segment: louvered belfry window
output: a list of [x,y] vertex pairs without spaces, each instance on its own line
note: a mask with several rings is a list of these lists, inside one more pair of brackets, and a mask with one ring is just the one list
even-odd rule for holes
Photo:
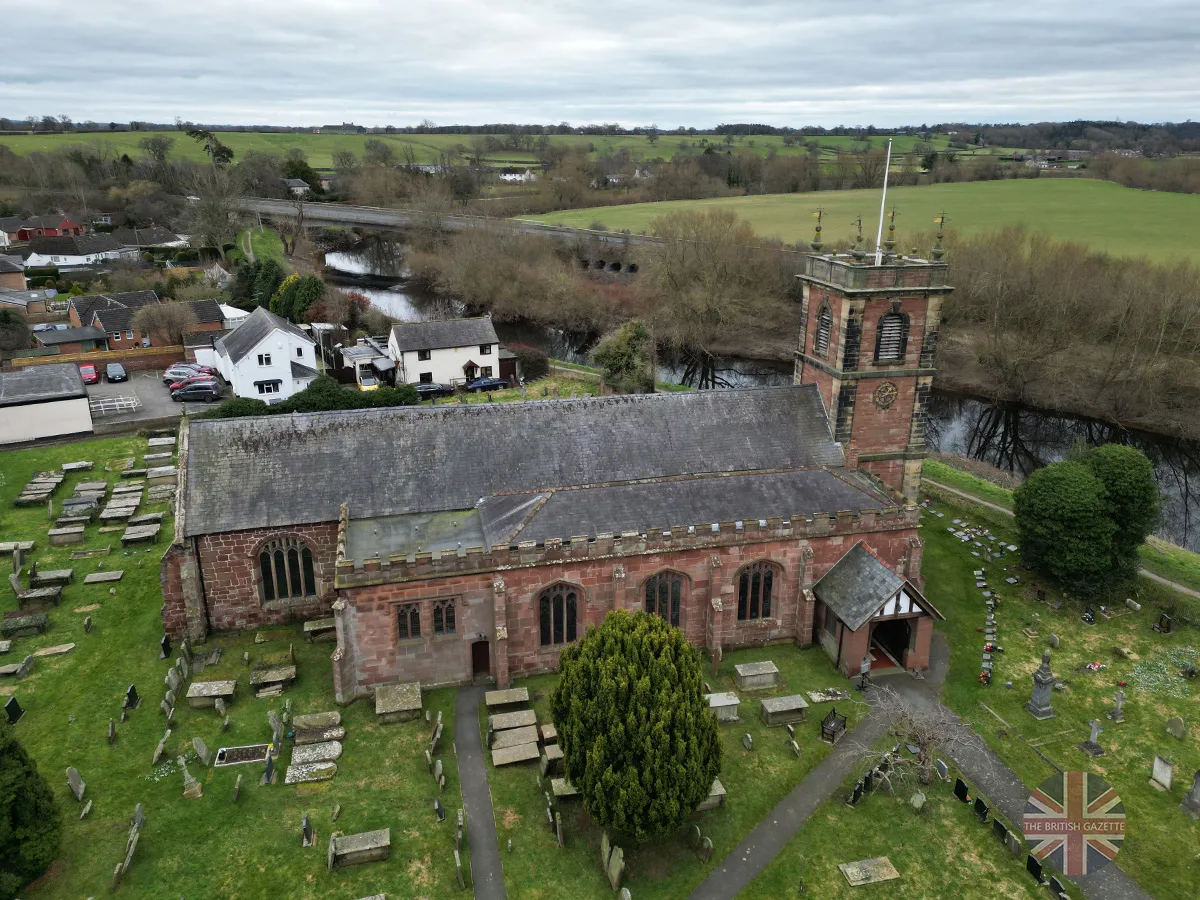
[[821,306],[818,315],[817,328],[814,340],[814,353],[821,356],[827,356],[832,324],[832,316],[830,307],[826,304]]
[[881,318],[878,331],[875,358],[875,362],[902,359],[905,351],[907,334],[907,318],[899,312],[889,312]]

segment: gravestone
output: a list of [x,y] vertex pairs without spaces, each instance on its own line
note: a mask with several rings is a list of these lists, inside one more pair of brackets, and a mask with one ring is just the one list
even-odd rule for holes
[[554,820],[556,839],[559,847],[565,847],[565,839],[564,835],[561,814],[558,812],[554,812]]
[[956,798],[963,802],[969,802],[969,790],[967,785],[961,778],[957,778],[954,787],[954,794]]
[[1170,789],[1173,776],[1173,766],[1169,761],[1160,756],[1155,755],[1152,765],[1152,776],[1149,783],[1153,787],[1160,791],[1166,791]]
[[242,782],[242,774],[239,773],[236,779],[233,794],[233,802],[236,803],[239,799]]
[[993,826],[992,831],[993,837],[1002,843],[1006,841],[1008,830],[999,819],[993,818],[992,823]]
[[1050,650],[1043,651],[1042,663],[1032,676],[1034,685],[1031,699],[1026,705],[1026,710],[1035,718],[1039,720],[1051,719],[1055,716],[1050,700],[1055,680],[1050,668]]
[[181,756],[177,761],[182,771],[184,780],[184,791],[183,796],[187,799],[196,799],[202,797],[202,786],[188,771],[185,758]]
[[847,805],[856,806],[861,800],[863,793],[863,785],[861,780],[855,783],[852,793],[847,799]]
[[456,849],[454,852],[454,856],[456,876],[456,881],[460,889],[464,889],[466,888],[460,852]]
[[107,739],[110,746],[115,742],[116,737],[115,720],[110,717],[108,725]]
[[1066,893],[1064,884],[1056,877],[1051,876],[1049,880],[1049,889],[1052,895],[1056,898]]
[[619,847],[614,847],[610,856],[606,872],[612,890],[616,891],[620,889],[623,878],[625,867],[623,850]]
[[1174,716],[1167,721],[1166,726],[1166,730],[1174,737],[1178,740],[1182,740],[1185,732],[1185,726],[1181,716]]
[[217,697],[214,701],[214,707],[218,715],[224,718],[227,714],[227,704],[223,697]]
[[164,683],[168,689],[177,692],[184,681],[177,668],[172,667],[165,678]]
[[211,764],[211,754],[205,742],[198,736],[193,739],[193,748],[202,766],[208,768]]
[[935,769],[939,778],[944,781],[949,779],[949,770],[947,764],[943,761],[939,759],[935,759]]
[[164,634],[160,641],[160,655],[159,659],[169,659],[171,652],[171,645],[169,635]]
[[1048,643],[1050,648],[1054,649],[1058,649],[1060,645],[1060,640],[1057,635],[1052,633],[1049,637]]
[[1024,846],[1022,840],[1017,834],[1010,830],[1007,833],[1005,841],[1007,847],[1014,857],[1020,858],[1024,851]]
[[166,745],[172,733],[172,729],[168,728],[156,748],[153,755],[152,765],[157,765],[161,757],[165,751]]
[[128,710],[136,709],[139,707],[141,700],[134,684],[130,684],[125,695],[124,708]]
[[15,696],[6,701],[5,708],[7,719],[9,725],[15,725],[24,714],[24,710],[20,705]]
[[275,784],[277,776],[274,765],[274,757],[269,752],[266,756],[264,773],[260,782],[261,785]]
[[609,837],[606,831],[602,831],[601,844],[600,843],[602,869],[606,871],[611,853],[611,846]]
[[1124,691],[1119,689],[1115,693],[1114,697],[1115,705],[1113,710],[1109,711],[1108,718],[1116,723],[1120,723],[1124,721],[1122,706],[1125,699]]
[[751,733],[745,733],[742,738],[742,742],[744,749],[749,750],[753,750],[753,739]]
[[711,859],[713,852],[713,844],[711,838],[706,836],[702,839],[699,851],[699,856],[702,862],[707,862]]
[[167,709],[173,708],[176,704],[177,698],[175,692],[169,689],[165,693],[164,700]]
[[66,776],[68,785],[77,801],[82,802],[86,789],[86,784],[81,777],[77,769],[73,767],[68,767],[66,771]]
[[800,758],[802,755],[801,749],[796,741],[793,739],[788,742],[796,758]]
[[926,795],[922,792],[918,791],[911,796],[909,802],[916,813],[921,813],[926,802]]
[[698,850],[702,841],[703,836],[698,825],[693,825],[689,832],[689,842],[693,850]]
[[1093,757],[1103,756],[1105,752],[1098,743],[1098,737],[1102,730],[1098,720],[1090,720],[1089,724],[1091,731],[1088,739],[1077,746]]
[[80,814],[79,819],[82,820],[87,818],[91,811],[93,804],[93,800],[88,800],[84,806]]
[[445,807],[441,804],[440,799],[435,798],[434,803],[434,809],[436,818],[439,824],[446,819],[446,812]]
[[974,812],[981,822],[986,824],[989,816],[990,809],[987,803],[980,797],[976,797],[974,804]]
[[1040,861],[1036,859],[1033,855],[1028,855],[1026,861],[1026,867],[1028,872],[1034,879],[1040,883],[1042,879],[1042,867]]
[[1194,775],[1193,784],[1191,789],[1185,797],[1180,805],[1180,809],[1187,813],[1194,819],[1200,819],[1200,769]]
[[435,761],[432,772],[434,780],[437,781],[442,777],[443,771],[443,764],[440,758]]
[[302,820],[302,825],[301,829],[302,835],[302,847],[311,847],[315,842],[315,834],[308,817],[306,814]]

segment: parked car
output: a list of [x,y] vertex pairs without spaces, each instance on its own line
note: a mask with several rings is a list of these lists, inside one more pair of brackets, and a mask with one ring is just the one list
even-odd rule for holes
[[199,374],[199,370],[190,366],[174,365],[163,372],[162,377],[163,383],[168,386],[183,379]]
[[174,366],[189,367],[199,372],[215,376],[219,375],[219,370],[214,367],[190,362],[180,362],[174,364]]
[[216,377],[205,373],[197,373],[172,383],[168,386],[171,391],[178,390],[196,384],[211,384],[219,387],[219,383]]
[[505,389],[508,385],[506,380],[493,377],[483,377],[467,383],[467,391],[474,392],[489,391],[499,389]]
[[84,383],[89,385],[99,383],[100,379],[96,366],[92,364],[79,364],[79,371]]
[[128,375],[122,364],[118,363],[110,363],[106,365],[106,378],[109,383],[120,382],[124,382],[128,380]]
[[413,386],[422,400],[445,396],[447,396],[453,391],[448,386],[437,383],[427,382],[413,384]]
[[171,392],[171,397],[175,402],[188,401],[201,401],[207,403],[220,399],[220,389],[214,382],[192,384]]

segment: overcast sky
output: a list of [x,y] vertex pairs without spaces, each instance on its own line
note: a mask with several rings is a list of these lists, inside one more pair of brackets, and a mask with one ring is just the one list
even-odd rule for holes
[[974,0],[861,0],[857,3],[760,0],[424,0],[0,0],[4,37],[0,59],[0,115],[66,114],[77,120],[189,120],[209,123],[410,125],[427,118],[437,123],[556,122],[710,126],[722,122],[897,125],[944,121],[1024,121],[1083,118],[1181,122],[1200,111],[1200,2],[1196,0],[1090,0],[1080,3]]

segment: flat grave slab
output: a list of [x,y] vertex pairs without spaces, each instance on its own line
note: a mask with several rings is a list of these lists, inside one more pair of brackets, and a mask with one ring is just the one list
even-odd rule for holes
[[346,866],[384,860],[390,856],[391,841],[390,836],[390,829],[384,829],[351,835],[339,835],[331,836],[327,857],[327,867],[331,873],[337,866]]
[[742,690],[749,690],[773,687],[778,682],[779,670],[771,660],[758,662],[739,664],[735,666],[735,685]]
[[77,526],[70,526],[63,528],[58,528],[50,529],[48,533],[48,539],[50,544],[56,546],[66,545],[83,542],[85,538],[85,532],[83,527]]
[[123,576],[123,570],[108,570],[88,574],[84,579],[84,584],[88,584],[107,583],[119,581]]
[[124,470],[120,474],[121,479],[144,479],[147,474],[147,469],[143,468],[132,468]]
[[0,553],[10,554],[14,551],[19,549],[23,552],[32,552],[35,548],[35,541],[10,541],[8,542],[0,542]]
[[579,791],[565,778],[551,778],[551,790],[555,797],[559,799],[565,799],[579,796]]
[[18,603],[22,611],[36,612],[48,609],[59,604],[61,600],[62,590],[61,586],[57,585],[37,588],[24,591],[18,595]]
[[144,462],[148,464],[155,463],[155,464],[171,460],[174,456],[174,452],[158,452],[154,453],[148,453],[143,455]]
[[847,880],[850,886],[854,887],[886,881],[899,878],[899,874],[886,856],[840,864],[837,866]]
[[718,722],[737,722],[739,718],[739,708],[740,700],[737,694],[732,692],[721,692],[704,695],[710,710],[716,717]]
[[808,704],[800,694],[787,696],[762,699],[760,707],[760,714],[765,724],[769,726],[775,726],[807,721]]
[[90,516],[62,516],[55,520],[55,528],[61,528],[75,526],[85,526],[92,521]]
[[332,617],[310,620],[303,622],[303,632],[310,642],[321,639],[330,639],[336,636],[336,620]]
[[48,616],[43,612],[8,611],[0,622],[0,634],[7,638],[31,636],[45,632],[49,623]]
[[504,690],[490,691],[485,693],[485,704],[489,710],[510,705],[529,702],[529,694],[527,688],[516,688]]
[[293,718],[292,722],[294,729],[331,728],[341,724],[342,719],[340,711],[324,712],[298,715]]
[[140,481],[131,481],[116,484],[112,489],[113,497],[132,494],[141,494],[144,488],[144,483]]
[[537,728],[533,726],[527,726],[522,728],[510,729],[496,733],[490,749],[500,749],[530,743],[536,743],[538,739]]
[[190,707],[197,708],[214,707],[216,699],[221,698],[227,703],[231,703],[235,695],[237,680],[229,680],[194,682],[190,685],[186,696]]
[[30,578],[31,587],[36,588],[55,586],[62,586],[73,582],[73,569],[61,569],[59,570],[40,570]]
[[265,762],[269,746],[268,743],[234,747],[223,747],[218,749],[214,761],[214,766],[220,767],[251,763],[261,763]]
[[108,482],[101,480],[95,481],[83,482],[76,485],[74,492],[77,496],[83,493],[92,492],[98,492],[102,493],[107,491],[108,487]]
[[703,802],[697,807],[696,811],[701,812],[720,807],[724,804],[726,796],[726,792],[718,777],[711,786],[709,794]]
[[77,462],[63,463],[60,469],[65,473],[85,471],[90,471],[93,467],[94,463],[90,461],[75,461]]
[[134,526],[127,527],[121,538],[123,544],[155,541],[161,529],[161,525],[157,524],[152,525]]
[[337,774],[337,766],[333,761],[307,764],[289,765],[286,771],[284,781],[285,785],[311,783],[331,780]]
[[250,675],[250,687],[257,688],[273,685],[286,685],[295,680],[297,672],[295,665],[268,667],[253,670]]
[[295,728],[292,741],[297,745],[312,744],[344,739],[346,734],[345,728],[341,726],[333,726],[324,728]]
[[375,711],[380,722],[387,724],[409,720],[417,717],[423,709],[420,682],[405,683],[380,686],[375,690]]
[[34,660],[33,656],[25,656],[23,662],[0,666],[0,677],[20,679],[26,677],[32,669]]
[[0,640],[0,655],[6,654],[10,652],[12,647],[12,640]]
[[292,766],[334,761],[340,757],[343,751],[343,745],[338,741],[330,741],[296,746],[292,750],[291,762]]
[[540,753],[536,742],[498,749],[492,749],[492,760],[495,767],[540,759]]
[[175,447],[177,438],[173,437],[156,437],[148,439],[148,447]]
[[76,645],[73,643],[69,643],[41,648],[33,652],[33,657],[42,658],[64,655],[74,649]]
[[164,517],[164,513],[158,512],[133,516],[129,520],[129,525],[141,525],[161,523]]
[[536,725],[536,713],[531,710],[521,710],[507,713],[494,714],[489,717],[489,730],[494,732],[523,727]]
[[148,469],[146,475],[148,483],[152,485],[175,484],[177,479],[177,468],[174,466],[159,466]]
[[136,512],[136,505],[110,505],[100,513],[99,520],[106,523],[126,521],[133,517]]

